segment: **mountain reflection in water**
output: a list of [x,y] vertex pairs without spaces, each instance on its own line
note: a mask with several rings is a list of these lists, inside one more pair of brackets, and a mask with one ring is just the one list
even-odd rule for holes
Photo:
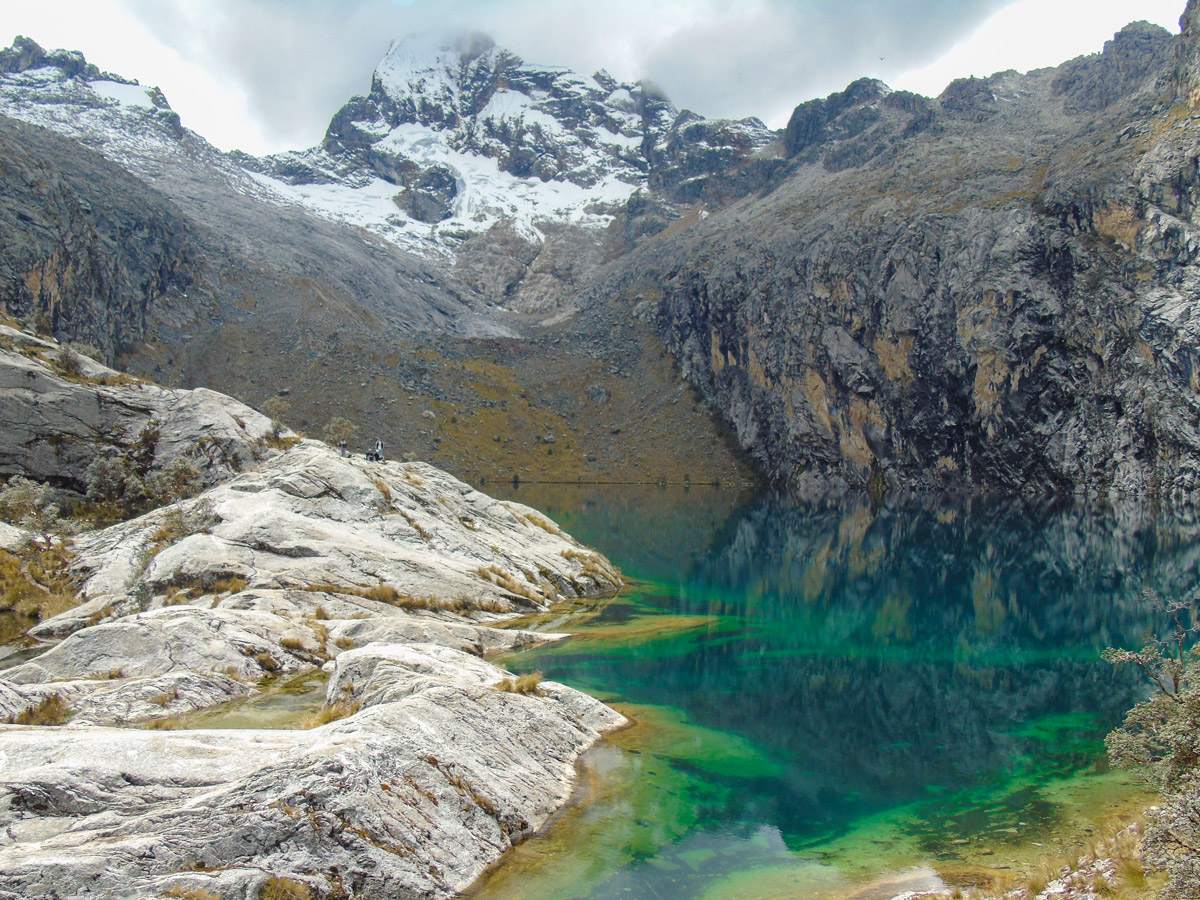
[[[1137,509],[1095,514],[1067,505],[990,501],[807,506],[780,494],[749,498],[721,488],[607,490],[605,494],[523,485],[512,498],[541,508],[582,541],[607,553],[631,581],[631,588],[607,604],[581,604],[565,626],[560,615],[547,616],[547,627],[578,633],[571,642],[507,658],[504,662],[629,705],[654,723],[645,747],[618,740],[628,752],[647,753],[664,769],[650,781],[684,796],[664,803],[657,837],[634,853],[616,855],[608,875],[593,872],[586,887],[560,896],[600,897],[646,866],[659,870],[686,846],[773,833],[781,844],[756,865],[748,842],[712,878],[727,878],[749,866],[777,867],[779,854],[802,854],[893,810],[907,809],[906,838],[913,853],[944,859],[972,840],[1028,840],[1032,831],[1054,832],[1068,812],[1043,789],[1046,782],[1102,769],[1102,737],[1144,690],[1131,673],[1116,671],[1098,658],[1106,645],[1138,646],[1156,624],[1138,594],[1147,587],[1172,596],[1195,589],[1200,560],[1196,522]],[[666,888],[673,897],[700,896],[691,888]],[[651,800],[639,808],[643,817],[657,817]]]

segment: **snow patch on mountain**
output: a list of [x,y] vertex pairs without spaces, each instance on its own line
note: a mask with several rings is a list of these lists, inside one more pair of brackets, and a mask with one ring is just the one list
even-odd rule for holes
[[0,114],[49,129],[76,140],[154,184],[167,166],[198,162],[223,176],[238,191],[269,200],[278,199],[277,192],[265,192],[243,169],[194,132],[187,130],[160,92],[131,82],[114,80],[111,76],[90,81],[80,76],[68,76],[59,66],[43,66],[0,76]]
[[157,109],[151,98],[150,90],[136,84],[131,85],[118,82],[103,80],[88,82],[92,90],[99,95],[115,101],[124,106],[138,107],[152,109]]

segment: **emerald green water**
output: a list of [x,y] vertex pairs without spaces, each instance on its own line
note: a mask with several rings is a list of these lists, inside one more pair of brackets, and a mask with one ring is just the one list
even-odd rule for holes
[[1106,645],[1138,646],[1155,624],[1136,597],[1144,586],[1175,594],[1195,587],[1200,553],[1195,523],[1127,510],[1117,515],[1029,504],[984,503],[871,507],[866,501],[815,510],[780,496],[748,497],[722,489],[574,489],[524,485],[509,496],[542,509],[582,541],[603,550],[624,572],[631,586],[614,600],[580,604],[525,625],[575,633],[571,641],[500,660],[515,671],[536,671],[612,702],[637,722],[586,757],[580,801],[540,836],[520,846],[474,895],[481,898],[601,898],[888,897],[902,889],[973,883],[986,871],[1022,869],[1033,847],[1077,842],[1106,813],[1140,799],[1121,773],[1106,772],[1102,738],[1140,695],[1141,685],[1098,659]]

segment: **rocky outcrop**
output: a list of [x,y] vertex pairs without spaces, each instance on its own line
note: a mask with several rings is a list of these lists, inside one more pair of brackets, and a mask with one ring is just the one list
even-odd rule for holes
[[95,80],[103,78],[114,79],[107,73],[103,73],[94,65],[87,63],[82,53],[59,50],[48,53],[34,41],[24,36],[17,36],[11,47],[0,51],[0,73],[18,73],[44,67],[55,67],[61,69],[67,77]]
[[226,396],[207,390],[175,391],[128,377],[60,344],[40,339],[0,324],[0,476],[21,475],[86,494],[89,467],[98,460],[128,461],[127,474],[147,481],[181,459],[191,462],[203,486],[226,478],[271,452],[265,442],[273,430],[268,418]]
[[402,896],[447,898],[464,889],[509,846],[538,827],[569,797],[577,755],[622,720],[617,714],[568,687],[544,683],[537,696],[496,691],[504,671],[460,652],[426,644],[401,648],[369,647],[344,654],[330,683],[331,696],[340,696],[350,672],[364,708],[348,719],[308,731],[146,731],[100,728],[0,728],[5,764],[0,780],[6,842],[0,848],[0,897],[133,896],[204,889],[225,897],[255,897],[267,885],[290,877],[321,897],[340,891],[365,898]]
[[[0,897],[133,896],[206,890],[247,900],[290,878],[317,896],[449,898],[464,889],[514,843],[538,828],[570,796],[577,756],[624,719],[591,698],[560,685],[517,682],[482,656],[566,636],[495,627],[522,610],[543,610],[560,599],[612,593],[622,582],[611,565],[531,508],[491,499],[429,465],[370,461],[276,432],[265,417],[214,391],[174,391],[130,379],[62,346],[5,327],[0,355],[0,409],[8,423],[0,456],[8,471],[67,486],[88,458],[134,457],[147,480],[204,446],[214,450],[204,492],[98,531],[76,534],[69,558],[82,604],[36,625],[18,654],[6,647],[0,689]],[[250,710],[296,683],[327,680],[324,710],[292,731],[189,730],[195,715]],[[5,525],[0,542],[18,547],[29,535]]]
[[7,315],[40,320],[48,331],[96,346],[111,362],[117,353],[147,338],[146,321],[152,307],[168,293],[187,291],[196,276],[196,234],[177,207],[124,169],[76,143],[0,115],[0,157],[3,161],[3,177],[0,181],[0,228],[6,236],[0,259],[0,300]]
[[620,586],[620,578],[603,557],[579,545],[538,512],[515,503],[496,501],[424,463],[378,463],[342,456],[322,444],[310,441],[190,500],[76,539],[77,566],[89,604],[66,615],[77,617],[114,604],[127,613],[183,591],[210,593],[216,585],[233,581],[252,588],[289,588],[330,593],[363,593],[411,609],[544,609],[557,600],[610,593]]

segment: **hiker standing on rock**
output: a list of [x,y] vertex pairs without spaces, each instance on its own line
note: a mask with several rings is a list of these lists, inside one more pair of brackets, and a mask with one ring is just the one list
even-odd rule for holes
[[377,439],[375,443],[374,452],[375,461],[383,461],[383,445],[381,439]]

